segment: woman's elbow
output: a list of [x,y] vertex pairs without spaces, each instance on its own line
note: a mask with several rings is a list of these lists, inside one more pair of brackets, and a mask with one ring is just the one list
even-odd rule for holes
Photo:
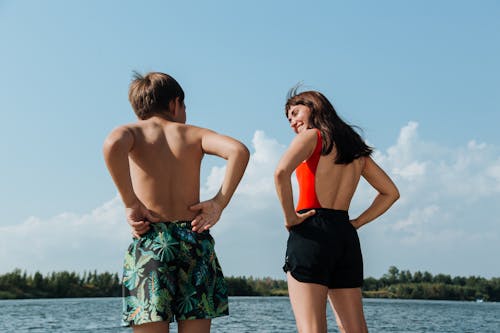
[[279,167],[278,166],[275,170],[274,175],[274,179],[276,184],[284,181],[290,178],[290,174],[286,169]]
[[391,188],[390,188],[383,190],[385,191],[379,191],[379,194],[383,196],[384,197],[386,201],[390,202],[391,205],[395,202],[400,198],[400,194],[398,189],[395,187]]

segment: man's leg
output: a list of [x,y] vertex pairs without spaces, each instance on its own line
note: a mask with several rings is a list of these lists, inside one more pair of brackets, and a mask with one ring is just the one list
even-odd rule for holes
[[194,320],[182,320],[178,322],[178,332],[181,333],[210,333],[211,321],[210,319],[196,319]]
[[341,332],[346,333],[367,333],[368,331],[363,310],[361,288],[343,288],[341,289],[330,289],[328,292],[328,297],[331,305],[336,317],[337,323]]
[[298,282],[288,271],[287,275],[289,295],[296,322],[297,328],[300,333],[323,333],[327,332],[326,313],[326,303],[328,288],[325,286],[317,284]]
[[137,325],[132,326],[133,330],[134,333],[168,333],[169,331],[169,323],[164,321],[162,322],[156,322]]

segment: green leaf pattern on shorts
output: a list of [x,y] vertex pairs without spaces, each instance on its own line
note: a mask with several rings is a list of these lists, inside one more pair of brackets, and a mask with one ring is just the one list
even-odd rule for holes
[[197,234],[191,231],[188,225],[182,225],[178,223],[155,223],[149,232],[139,239],[134,239],[125,257],[123,281],[124,301],[123,324],[127,326],[159,321],[173,321],[174,317],[178,320],[212,318],[228,314],[227,289],[214,249],[214,241],[208,233]]
[[154,251],[159,258],[160,261],[168,262],[174,259],[175,255],[177,254],[177,250],[176,246],[179,244],[171,234],[166,232],[161,231],[152,243],[151,249]]
[[144,273],[144,265],[150,261],[153,256],[151,252],[147,252],[149,253],[144,253],[136,262],[135,257],[127,253],[125,257],[124,274],[123,282],[126,287],[132,289],[137,287],[139,282],[142,277]]

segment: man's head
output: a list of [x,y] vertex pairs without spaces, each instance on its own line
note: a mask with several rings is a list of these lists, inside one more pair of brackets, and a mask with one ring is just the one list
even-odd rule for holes
[[151,72],[143,76],[135,71],[134,76],[129,88],[129,100],[138,118],[144,120],[156,115],[167,115],[174,110],[179,103],[184,105],[184,91],[175,79],[167,74],[156,72]]

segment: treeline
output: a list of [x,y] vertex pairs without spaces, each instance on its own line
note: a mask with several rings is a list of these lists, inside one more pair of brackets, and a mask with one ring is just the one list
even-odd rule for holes
[[236,277],[225,277],[228,288],[228,294],[231,296],[288,296],[287,284],[285,280],[279,280],[270,278]]
[[[0,299],[56,298],[99,297],[119,297],[122,293],[122,288],[121,281],[117,273],[109,273],[85,272],[82,274],[64,271],[51,273],[44,276],[38,271],[33,276],[16,268],[13,272],[0,275]],[[269,278],[258,279],[241,277],[226,277],[229,296],[266,296],[287,295],[287,288],[286,281],[282,280],[276,280]]]
[[[454,277],[444,274],[431,275],[431,273],[418,271],[414,273],[391,266],[386,274],[379,279],[369,277],[364,280],[363,297],[414,299],[469,300],[500,301],[500,278],[487,279],[475,276],[465,277]],[[121,297],[121,284],[118,274],[109,273],[85,272],[81,274],[67,271],[50,273],[45,276],[38,272],[33,275],[29,275],[18,268],[12,272],[0,276],[0,299],[39,298],[103,297]],[[229,296],[284,296],[288,294],[286,280],[267,278],[239,277],[226,277]]]
[[117,274],[107,273],[85,272],[81,275],[74,272],[54,272],[44,276],[39,271],[33,275],[29,275],[18,268],[12,272],[0,276],[0,299],[52,298],[96,297],[110,297],[121,296],[121,288],[120,279]]
[[[431,275],[431,273],[418,271],[414,273],[391,266],[386,274],[379,279],[369,277],[364,279],[363,296],[369,298],[425,299],[430,300],[461,300],[472,301],[476,300],[493,301],[500,301],[500,278],[487,279],[475,276],[465,277],[454,277],[444,274]],[[229,287],[230,295],[241,296],[266,296],[287,295],[287,286],[285,280],[274,280],[269,278],[259,279],[240,277],[226,278]]]
[[470,301],[475,300],[494,301],[496,302],[500,301],[500,278],[487,279],[475,276],[463,277],[452,277],[446,274],[441,274],[433,275],[427,271],[423,272],[417,271],[413,274],[408,270],[400,270],[394,266],[391,266],[386,274],[379,279],[369,277],[364,280],[363,293],[363,297],[414,299],[443,300],[465,300]]

